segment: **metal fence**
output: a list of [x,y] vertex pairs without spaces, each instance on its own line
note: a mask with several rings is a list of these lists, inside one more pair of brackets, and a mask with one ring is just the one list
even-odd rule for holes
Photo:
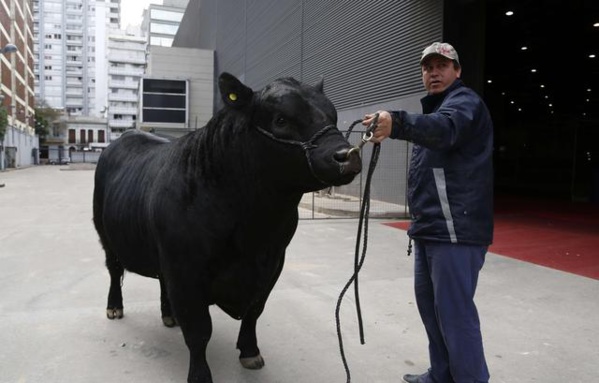
[[[408,213],[406,192],[410,145],[404,141],[386,140],[381,147],[380,155],[372,179],[370,187],[370,206],[369,213],[371,218],[408,218]],[[304,195],[300,203],[299,216],[302,219],[359,218],[363,197],[366,178],[372,154],[372,144],[368,144],[363,147],[361,152],[362,164],[362,171],[350,184],[338,187],[332,187]],[[354,145],[360,141],[364,131],[354,130],[349,137],[349,141]]]
[[[380,155],[373,176],[370,188],[371,199],[369,213],[371,218],[388,218],[399,219],[408,217],[406,190],[410,145],[406,141],[386,140],[381,148]],[[362,171],[350,184],[338,187],[331,187],[315,192],[305,194],[300,202],[299,209],[299,219],[359,218],[367,174],[371,159],[373,144],[367,144],[361,149]],[[47,148],[42,147],[40,151],[40,163],[57,165],[73,163],[97,163],[100,153],[95,151],[76,151],[65,148]],[[358,144],[364,134],[364,130],[354,130],[349,136],[349,140],[352,145]]]
[[101,153],[100,151],[82,150],[71,150],[61,147],[60,148],[56,147],[51,148],[45,147],[41,147],[39,153],[39,164],[63,165],[73,163],[97,163],[98,160]]

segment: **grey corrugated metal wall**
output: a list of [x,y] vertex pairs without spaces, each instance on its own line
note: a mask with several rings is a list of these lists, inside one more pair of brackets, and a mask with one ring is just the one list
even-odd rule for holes
[[259,88],[279,77],[292,76],[308,83],[314,83],[324,76],[327,93],[339,110],[362,105],[374,104],[423,91],[417,63],[422,47],[442,37],[443,0],[400,1],[396,0],[362,1],[290,0],[191,0],[174,45],[216,50],[216,73],[227,71],[239,76],[248,86]]
[[[339,128],[343,130],[353,121],[362,117],[365,112],[400,109],[420,111],[419,100],[423,92],[418,62],[422,49],[431,42],[442,40],[443,24],[443,0],[405,0],[347,1],[307,0],[190,0],[188,7],[173,46],[215,50],[215,74],[227,71],[237,76],[250,87],[258,89],[279,77],[292,76],[308,83],[315,83],[323,76],[326,93],[339,111]],[[388,140],[383,147],[371,191],[373,199],[405,206],[406,173],[410,147],[404,142]],[[341,192],[357,196],[360,186],[359,181],[343,188]],[[367,161],[371,155],[367,146],[363,156]],[[352,140],[360,139],[358,134]]]

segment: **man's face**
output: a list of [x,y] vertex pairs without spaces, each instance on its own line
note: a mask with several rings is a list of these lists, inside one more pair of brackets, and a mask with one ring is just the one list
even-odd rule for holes
[[422,64],[422,76],[424,85],[429,94],[437,94],[446,90],[461,74],[461,66],[456,69],[453,61],[445,57],[438,55],[433,55],[426,59]]

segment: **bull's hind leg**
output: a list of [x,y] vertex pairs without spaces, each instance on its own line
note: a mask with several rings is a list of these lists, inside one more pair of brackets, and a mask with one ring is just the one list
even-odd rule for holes
[[122,282],[124,271],[124,269],[116,257],[106,250],[106,266],[109,272],[110,278],[110,285],[106,313],[108,319],[120,319],[124,317],[122,291]]
[[161,298],[161,313],[163,324],[167,327],[171,328],[177,325],[176,319],[173,315],[171,305],[164,280],[162,276],[159,277],[161,295],[160,300]]

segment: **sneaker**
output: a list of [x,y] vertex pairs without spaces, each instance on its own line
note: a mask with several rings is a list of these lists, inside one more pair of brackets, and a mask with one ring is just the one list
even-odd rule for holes
[[425,374],[419,375],[407,374],[403,376],[402,381],[405,383],[419,383],[423,381],[419,378]]

